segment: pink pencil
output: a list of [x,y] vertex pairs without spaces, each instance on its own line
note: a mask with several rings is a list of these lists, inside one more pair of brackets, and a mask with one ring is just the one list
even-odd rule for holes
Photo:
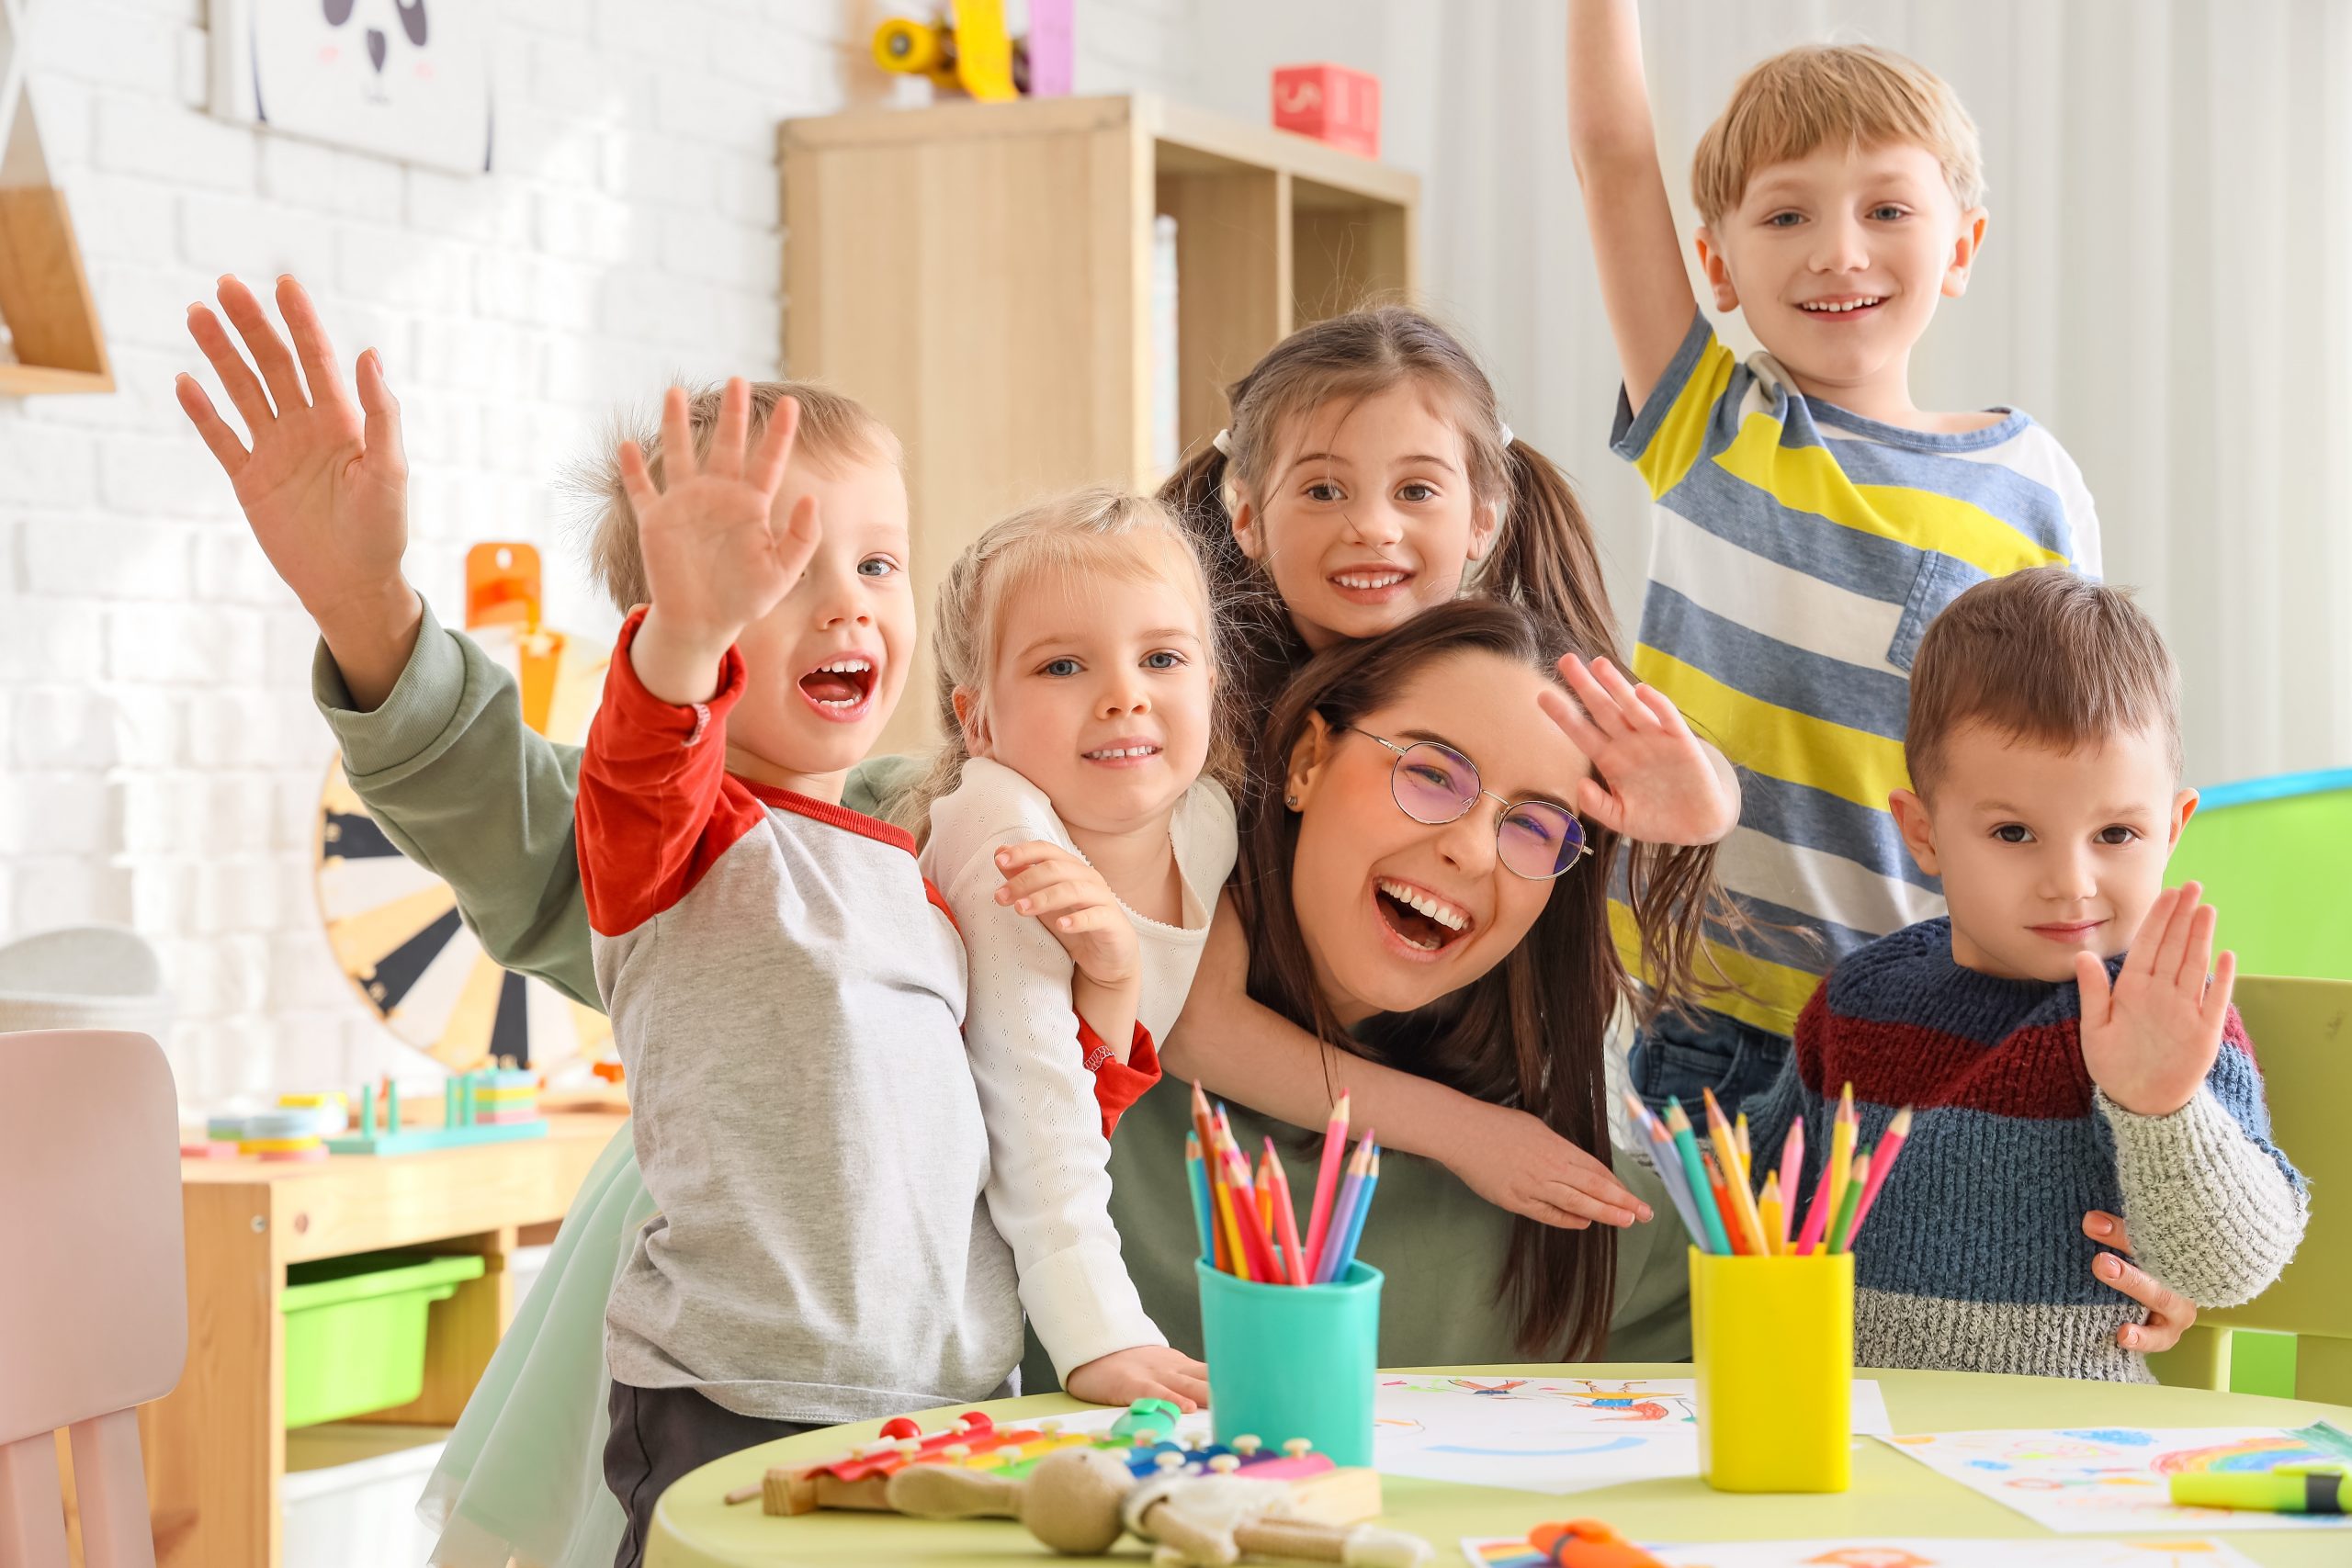
[[1310,1213],[1308,1233],[1305,1242],[1306,1277],[1311,1281],[1317,1278],[1334,1201],[1337,1197],[1340,1165],[1346,1150],[1351,1097],[1344,1091],[1327,1125],[1327,1142],[1321,1156]]
[[1913,1115],[1912,1109],[1907,1106],[1900,1110],[1891,1122],[1879,1145],[1873,1150],[1870,1173],[1848,1234],[1847,1248],[1849,1252],[1865,1219],[1869,1213],[1911,1129]]
[[1785,1141],[1780,1173],[1780,1183],[1784,1201],[1781,1242],[1784,1251],[1789,1250],[1789,1232],[1794,1222],[1798,1179],[1802,1172],[1804,1144],[1804,1124],[1801,1117],[1792,1120]]

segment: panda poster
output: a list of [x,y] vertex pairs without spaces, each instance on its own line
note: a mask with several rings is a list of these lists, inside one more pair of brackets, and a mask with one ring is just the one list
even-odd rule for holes
[[387,157],[466,173],[489,169],[493,132],[491,52],[494,29],[494,0],[211,0],[212,107],[216,116]]

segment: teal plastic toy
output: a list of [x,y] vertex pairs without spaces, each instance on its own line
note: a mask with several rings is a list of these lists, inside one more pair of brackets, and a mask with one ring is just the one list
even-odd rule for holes
[[1131,1439],[1139,1435],[1147,1436],[1154,1444],[1170,1439],[1182,1412],[1170,1401],[1159,1398],[1142,1398],[1132,1402],[1127,1411],[1113,1424],[1109,1431],[1113,1437]]
[[1377,1356],[1380,1271],[1359,1260],[1339,1282],[1301,1287],[1245,1281],[1196,1259],[1215,1438],[1220,1443],[1252,1435],[1269,1443],[1302,1436],[1342,1468],[1372,1464],[1374,1387]]

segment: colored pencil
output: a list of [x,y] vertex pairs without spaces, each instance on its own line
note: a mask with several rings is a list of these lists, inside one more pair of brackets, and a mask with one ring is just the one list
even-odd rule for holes
[[1765,1251],[1769,1256],[1781,1256],[1785,1248],[1784,1212],[1777,1173],[1768,1169],[1762,1194],[1758,1201],[1758,1213]]
[[1317,1279],[1333,1202],[1338,1194],[1340,1162],[1345,1153],[1349,1122],[1350,1096],[1343,1091],[1327,1124],[1326,1141],[1320,1158],[1317,1178],[1312,1199],[1306,1241],[1306,1266],[1309,1280]]
[[1713,1202],[1725,1227],[1731,1256],[1748,1256],[1751,1252],[1749,1241],[1743,1228],[1737,1223],[1724,1176],[1713,1151],[1702,1148],[1701,1157]]
[[1754,1180],[1752,1172],[1753,1154],[1747,1115],[1743,1110],[1735,1119],[1733,1130],[1734,1145],[1736,1151],[1743,1184],[1754,1189]]
[[1204,1156],[1213,1155],[1217,1145],[1214,1131],[1214,1123],[1204,1090],[1199,1081],[1195,1080],[1193,1085],[1192,1113],[1194,1134],[1199,1139]]
[[1688,1115],[1677,1099],[1670,1097],[1665,1123],[1675,1143],[1693,1203],[1700,1218],[1708,1253],[1728,1256],[1733,1250],[1722,1222],[1719,1206],[1714,1202]]
[[1279,1270],[1272,1258],[1271,1244],[1261,1223],[1255,1190],[1249,1174],[1247,1162],[1227,1131],[1224,1151],[1242,1253],[1249,1264],[1250,1280],[1271,1283],[1279,1280]]
[[1856,1155],[1849,1182],[1825,1250],[1826,1255],[1849,1251],[1855,1213],[1872,1162],[1870,1154]]
[[1275,1214],[1284,1262],[1292,1285],[1303,1286],[1309,1282],[1295,1220],[1295,1207],[1284,1168],[1275,1153],[1272,1141],[1269,1135],[1265,1146]]
[[1653,1165],[1693,1244],[1705,1250],[1705,1237],[1678,1155],[1664,1126],[1634,1092],[1628,1090],[1625,1098],[1638,1132],[1649,1141]]
[[1244,1280],[1250,1278],[1245,1255],[1240,1248],[1240,1234],[1235,1213],[1235,1206],[1222,1160],[1217,1160],[1213,1167],[1212,1177],[1215,1201],[1219,1221],[1218,1238],[1221,1269]]
[[1345,1178],[1335,1201],[1326,1235],[1326,1244],[1312,1278],[1316,1283],[1329,1282],[1334,1276],[1332,1271],[1346,1228],[1351,1223],[1367,1160],[1368,1139],[1359,1141],[1354,1156],[1348,1161]]
[[1368,1214],[1370,1204],[1379,1179],[1379,1146],[1368,1134],[1365,1142],[1371,1145],[1371,1154],[1344,1235],[1337,1245],[1329,1279],[1335,1282],[1344,1277],[1353,1262]]
[[1795,1256],[1810,1256],[1824,1238],[1829,1216],[1828,1190],[1828,1176],[1826,1169],[1815,1187],[1800,1233],[1792,1248]]
[[1868,1182],[1857,1205],[1847,1240],[1847,1248],[1850,1250],[1910,1133],[1913,1118],[1912,1107],[1905,1106],[1895,1114],[1881,1141],[1871,1152]]
[[1211,1214],[1213,1201],[1206,1169],[1203,1160],[1197,1134],[1188,1133],[1185,1142],[1185,1156],[1188,1182],[1192,1196],[1202,1259],[1214,1259],[1216,1253],[1214,1228]]
[[1783,1252],[1790,1251],[1790,1234],[1795,1225],[1804,1147],[1804,1130],[1802,1117],[1792,1118],[1784,1145],[1780,1170],[1780,1184],[1784,1205],[1781,1240]]
[[1748,1255],[1766,1256],[1767,1251],[1754,1198],[1745,1178],[1746,1163],[1739,1158],[1732,1126],[1709,1088],[1702,1090],[1710,1137],[1724,1172],[1732,1208],[1730,1213],[1746,1242]]
[[1850,1174],[1859,1131],[1853,1105],[1852,1087],[1849,1080],[1844,1086],[1833,1122],[1833,1139],[1827,1179],[1827,1201],[1831,1220],[1842,1206]]
[[1272,1156],[1270,1151],[1263,1156],[1255,1177],[1261,1223],[1271,1243],[1276,1235],[1271,1179]]

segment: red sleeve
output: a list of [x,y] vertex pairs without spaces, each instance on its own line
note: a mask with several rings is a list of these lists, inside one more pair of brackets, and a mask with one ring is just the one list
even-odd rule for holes
[[1159,1080],[1162,1073],[1152,1037],[1140,1022],[1136,1025],[1128,1060],[1122,1064],[1081,1016],[1078,1021],[1078,1037],[1087,1069],[1094,1075],[1096,1099],[1102,1116],[1102,1133],[1110,1139],[1122,1114]]
[[643,687],[628,654],[645,613],[640,608],[623,626],[581,762],[575,816],[581,875],[590,924],[606,937],[626,932],[680,902],[716,861],[763,817],[761,803],[725,775],[725,717],[745,690],[745,667],[739,651],[729,649],[721,668],[719,689],[707,703],[681,706],[662,701]]

